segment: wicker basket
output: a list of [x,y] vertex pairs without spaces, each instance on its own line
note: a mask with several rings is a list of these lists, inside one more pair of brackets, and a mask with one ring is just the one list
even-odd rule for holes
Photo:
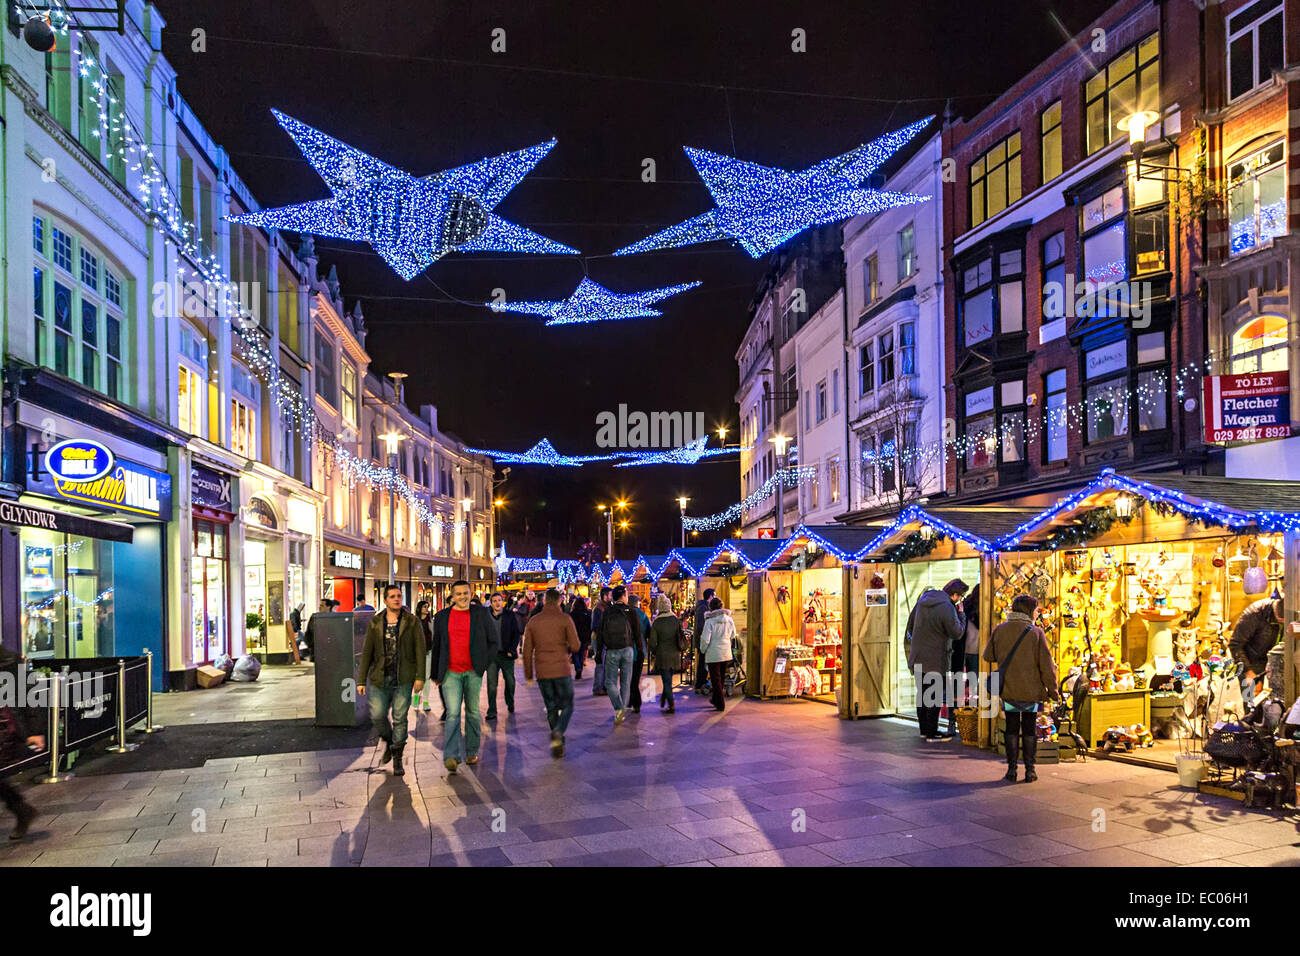
[[957,707],[954,712],[957,726],[963,745],[976,746],[978,742],[978,729],[977,710],[973,707]]

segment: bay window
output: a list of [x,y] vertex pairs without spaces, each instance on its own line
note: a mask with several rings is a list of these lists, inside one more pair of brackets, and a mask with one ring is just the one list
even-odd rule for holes
[[870,341],[859,348],[859,396],[865,396],[874,390],[874,375],[873,346]]
[[1284,144],[1280,141],[1230,165],[1228,169],[1230,246],[1231,254],[1241,253],[1287,232],[1286,170]]

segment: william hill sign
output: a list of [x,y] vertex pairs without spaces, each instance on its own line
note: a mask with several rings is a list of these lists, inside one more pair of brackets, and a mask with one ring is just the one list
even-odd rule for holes
[[59,443],[44,456],[47,469],[28,469],[28,490],[79,504],[166,521],[172,516],[172,484],[170,475],[114,456],[110,449],[98,443],[81,440]]

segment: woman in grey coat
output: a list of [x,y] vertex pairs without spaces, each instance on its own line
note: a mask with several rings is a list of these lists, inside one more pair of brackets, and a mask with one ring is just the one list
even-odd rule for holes
[[925,741],[952,740],[952,734],[940,735],[938,725],[940,711],[946,700],[945,685],[954,643],[964,634],[965,622],[959,603],[969,589],[961,579],[954,579],[946,584],[942,590],[927,589],[918,599],[908,619],[907,634],[910,644],[908,663],[916,679],[918,721],[921,736]]

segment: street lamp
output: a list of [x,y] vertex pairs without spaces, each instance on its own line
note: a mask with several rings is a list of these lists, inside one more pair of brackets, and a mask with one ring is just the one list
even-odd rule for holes
[[[679,496],[677,500],[679,504],[682,521],[681,541],[681,545],[684,549],[686,545],[686,528],[685,524],[686,512],[686,506],[689,498],[685,496]],[[726,429],[720,429],[719,432],[724,432]]]
[[[461,498],[461,503],[463,508],[465,525],[463,542],[465,549],[465,558],[466,570],[465,581],[470,582],[470,545],[471,517],[470,510],[473,504],[473,499],[469,497]],[[474,591],[471,584],[471,592]]]
[[726,439],[726,435],[729,429],[725,426],[720,426],[717,430],[721,445],[725,448]]
[[1129,134],[1130,151],[1133,162],[1132,174],[1137,181],[1145,177],[1158,179],[1167,182],[1175,182],[1180,179],[1181,171],[1178,166],[1147,162],[1143,161],[1147,129],[1159,121],[1159,114],[1149,110],[1138,110],[1116,120],[1116,128]]
[[389,539],[390,574],[388,580],[390,584],[397,584],[397,569],[395,551],[396,532],[395,519],[396,478],[398,467],[397,462],[399,443],[406,437],[395,430],[391,430],[379,437],[386,443],[388,466],[393,475],[393,481],[389,488],[390,508]]
[[779,540],[782,536],[783,528],[784,473],[786,465],[786,448],[791,439],[787,436],[779,434],[768,440],[777,446],[776,450],[778,459],[777,470],[778,480],[776,492],[777,501],[776,512],[775,538]]

